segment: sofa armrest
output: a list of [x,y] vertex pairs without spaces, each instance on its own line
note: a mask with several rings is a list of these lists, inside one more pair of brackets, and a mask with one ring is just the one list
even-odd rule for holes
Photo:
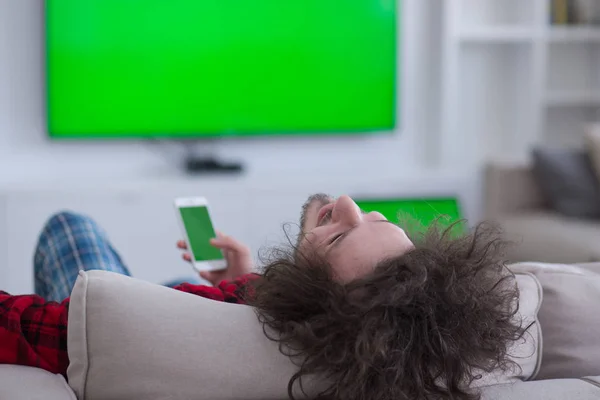
[[[574,264],[576,266],[591,272],[594,273],[600,273],[600,262],[590,262],[586,263],[582,263]],[[598,377],[599,382],[600,384],[600,377]]]
[[523,211],[527,211],[545,209],[546,205],[538,185],[537,185],[530,167],[525,165],[509,165],[498,163],[491,163],[486,166],[484,178],[484,204],[485,218],[493,218],[501,215],[512,214]]

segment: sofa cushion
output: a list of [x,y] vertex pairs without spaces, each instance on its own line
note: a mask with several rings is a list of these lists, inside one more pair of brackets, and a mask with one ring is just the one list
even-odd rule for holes
[[600,183],[596,177],[593,165],[589,154],[585,151],[566,149],[548,149],[538,148],[533,151],[533,173],[543,194],[553,209],[566,216],[580,218],[600,218]]
[[580,220],[567,217],[555,212],[539,212],[523,212],[510,215],[499,216],[495,219],[502,225],[506,238],[515,244],[510,250],[508,257],[513,262],[531,261],[553,263],[575,263],[600,261],[600,222],[591,220]]
[[542,331],[544,343],[540,370],[536,379],[577,378],[590,375],[600,375],[600,342],[599,338],[600,326],[600,264],[592,264],[583,266],[535,263],[522,263],[511,266],[512,270],[536,274],[543,287],[543,301],[538,316]]
[[72,293],[69,312],[68,347],[70,362],[68,369],[69,383],[80,400],[92,399],[115,400],[211,399],[215,400],[226,399],[262,400],[286,398],[288,378],[297,371],[295,367],[264,334],[251,307],[214,301],[120,275],[99,271],[90,271],[79,276]]
[[584,379],[562,379],[527,382],[519,382],[512,384],[498,385],[484,389],[482,392],[481,400],[582,400],[600,399],[600,385],[592,378],[586,378]]
[[[217,302],[116,274],[100,271],[81,272],[72,294],[69,313],[68,344],[70,363],[68,370],[69,383],[80,399],[127,400],[137,398],[146,400],[171,399],[227,399],[262,400],[287,398],[287,383],[297,368],[289,359],[281,354],[277,344],[267,339],[253,309],[247,306]],[[484,377],[481,382],[486,384],[510,382],[520,378],[527,379],[534,375],[539,364],[537,347],[539,343],[526,342],[510,350],[524,370],[505,375],[498,374]],[[538,299],[522,305],[523,312],[529,310],[530,315],[522,315],[526,323],[535,319],[534,313],[539,304],[539,287],[532,275],[519,275],[518,280],[524,298]],[[310,396],[320,387],[317,380],[304,381],[304,388]],[[534,338],[539,332],[534,328],[526,338]]]
[[40,369],[22,366],[4,365],[0,365],[0,399],[5,400],[77,400],[73,392],[62,375],[56,375]]

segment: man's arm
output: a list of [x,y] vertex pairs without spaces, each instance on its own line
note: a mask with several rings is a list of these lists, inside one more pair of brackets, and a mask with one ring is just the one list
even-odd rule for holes
[[202,297],[218,301],[239,304],[245,304],[247,296],[251,294],[249,285],[253,280],[257,279],[261,276],[257,274],[247,274],[230,281],[223,281],[216,286],[209,286],[188,284],[186,283],[175,287],[174,289],[188,293],[194,294]]
[[15,364],[40,368],[53,373],[66,375],[68,363],[67,344],[67,324],[69,300],[65,300],[61,303],[47,302],[41,297],[34,295],[12,296],[4,292],[0,292],[0,364]]

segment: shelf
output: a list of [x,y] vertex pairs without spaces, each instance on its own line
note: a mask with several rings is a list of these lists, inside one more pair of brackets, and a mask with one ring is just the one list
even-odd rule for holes
[[522,42],[531,42],[535,37],[535,31],[529,28],[507,27],[479,28],[464,28],[459,34],[459,39],[464,41],[473,42],[497,42],[501,43]]
[[591,107],[600,106],[600,90],[596,91],[552,91],[547,93],[546,98],[546,104],[550,107],[572,107],[576,106]]
[[[537,35],[534,29],[526,27],[504,26],[499,26],[495,27],[471,27],[463,28],[459,33],[459,39],[466,41],[495,42],[522,42],[531,41],[535,39]],[[547,37],[549,41],[556,42],[600,42],[600,27],[582,26],[584,27],[571,26],[567,27],[551,27],[547,32]]]
[[[548,1],[546,0],[460,0],[458,5],[460,12],[456,14],[460,21],[460,25],[493,26],[531,26],[535,24],[536,10],[536,1]],[[448,3],[444,1],[441,3]]]
[[585,26],[579,27],[580,26],[558,27],[554,26],[549,29],[548,34],[549,40],[557,42],[600,42],[600,27]]

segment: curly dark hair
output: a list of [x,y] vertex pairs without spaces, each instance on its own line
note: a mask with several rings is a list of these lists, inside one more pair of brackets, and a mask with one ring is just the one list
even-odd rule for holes
[[456,236],[456,226],[441,230],[436,223],[423,234],[412,238],[416,248],[401,256],[380,262],[370,275],[345,285],[334,281],[328,264],[314,255],[301,254],[292,250],[279,249],[264,270],[263,279],[256,281],[249,303],[255,307],[268,337],[279,343],[280,350],[298,363],[299,371],[289,380],[288,393],[292,400],[302,387],[303,378],[319,377],[325,381],[324,388],[314,399],[356,400],[445,399],[471,400],[480,398],[479,392],[470,388],[485,372],[518,368],[508,355],[511,344],[523,337],[528,327],[523,327],[518,312],[518,291],[514,277],[501,258],[506,243],[500,239],[499,230],[491,224],[481,224],[469,234]]

